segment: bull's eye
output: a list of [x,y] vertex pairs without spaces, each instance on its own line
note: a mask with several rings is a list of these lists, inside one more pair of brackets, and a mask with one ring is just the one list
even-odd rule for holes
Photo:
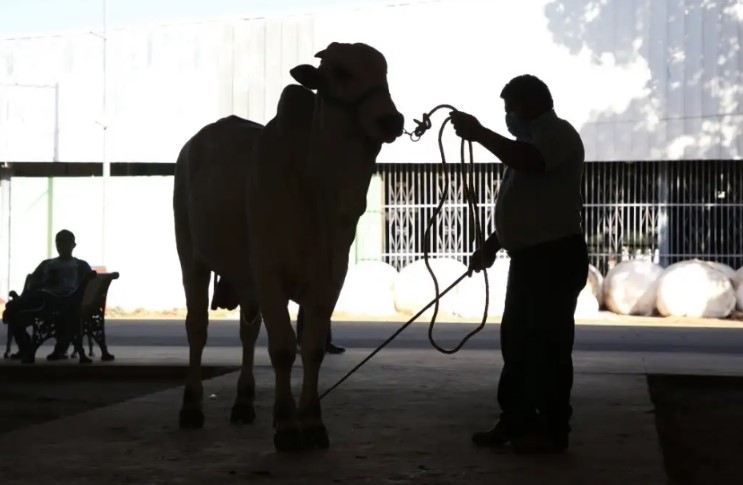
[[344,83],[349,82],[354,79],[354,74],[344,67],[336,66],[333,71],[334,76],[339,82]]

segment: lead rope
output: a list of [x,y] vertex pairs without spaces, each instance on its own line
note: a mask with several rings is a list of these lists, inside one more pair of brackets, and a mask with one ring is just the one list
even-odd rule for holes
[[[479,326],[472,331],[453,349],[445,349],[436,343],[433,336],[433,329],[435,325],[439,307],[439,301],[465,278],[470,275],[470,271],[465,272],[445,289],[440,292],[437,278],[429,263],[430,241],[430,231],[449,194],[449,176],[445,173],[445,181],[444,188],[437,206],[428,222],[424,235],[424,261],[427,269],[434,283],[435,293],[435,298],[410,319],[336,383],[321,394],[319,399],[322,399],[339,386],[392,341],[427,310],[434,305],[434,311],[428,329],[428,339],[432,346],[439,352],[450,355],[456,353],[465,345],[467,341],[482,330],[485,326],[487,318],[489,305],[489,284],[487,269],[483,269],[485,285],[485,304],[482,320]],[[465,152],[465,140],[461,138],[460,153],[460,171],[463,182],[463,193],[474,220],[476,242],[478,248],[482,248],[484,243],[484,236],[480,222],[480,217],[474,191],[471,186],[471,179],[473,175],[474,161],[472,142],[467,142],[469,150],[469,171],[467,167]],[[418,142],[425,132],[432,127],[430,118],[437,110],[446,108],[452,111],[457,111],[452,105],[443,104],[437,106],[429,112],[422,115],[422,121],[414,120],[417,126],[412,133],[404,130],[405,134],[409,136],[413,142]],[[443,137],[444,129],[452,117],[448,116],[442,123],[438,137],[438,142],[442,165],[446,165],[446,157],[443,146]]]

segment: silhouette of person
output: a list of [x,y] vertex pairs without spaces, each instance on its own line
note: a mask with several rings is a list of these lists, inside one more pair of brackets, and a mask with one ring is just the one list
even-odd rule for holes
[[[57,340],[54,350],[46,359],[52,361],[66,358],[66,350],[75,331],[76,310],[66,297],[76,290],[93,270],[87,262],[73,257],[72,253],[76,245],[74,234],[68,230],[60,230],[55,239],[58,257],[42,261],[32,274],[29,285],[21,295],[9,301],[3,314],[3,321],[10,326],[11,332],[19,346],[21,361],[25,363],[34,363],[32,340],[24,328],[31,323],[19,317],[19,312],[40,307],[45,304],[54,305],[63,315],[58,323]],[[83,350],[80,354],[80,362],[91,362]]]
[[[335,345],[332,341],[332,329],[331,331],[332,323],[330,328],[329,326],[328,333],[326,343],[326,352],[330,354],[340,354],[345,352],[345,348]],[[298,345],[301,345],[301,340],[304,330],[304,310],[300,305],[297,317],[297,341]]]
[[568,449],[571,412],[570,396],[573,380],[572,351],[574,336],[574,314],[579,293],[586,284],[588,269],[588,255],[581,222],[582,197],[580,192],[584,160],[584,148],[580,136],[571,124],[555,115],[551,93],[545,83],[533,75],[521,75],[508,82],[502,90],[508,130],[517,140],[510,139],[483,127],[475,117],[463,112],[452,112],[451,119],[457,134],[468,140],[480,143],[506,165],[495,209],[495,231],[483,247],[472,254],[469,272],[478,272],[493,264],[496,252],[502,247],[509,253],[510,261],[505,307],[500,330],[504,364],[498,386],[498,400],[501,410],[500,419],[493,429],[472,435],[477,446],[499,447],[509,445],[516,453],[543,453],[560,452]]

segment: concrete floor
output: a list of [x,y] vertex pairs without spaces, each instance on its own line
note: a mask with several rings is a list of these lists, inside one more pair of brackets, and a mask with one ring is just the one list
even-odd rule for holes
[[[323,401],[325,421],[331,436],[331,450],[297,455],[277,455],[273,449],[270,411],[273,393],[273,375],[265,350],[258,352],[256,374],[258,391],[256,424],[237,428],[228,423],[237,375],[232,373],[205,382],[207,424],[202,431],[180,431],[176,424],[182,389],[172,389],[92,411],[0,435],[0,473],[3,485],[61,483],[155,484],[206,483],[302,483],[539,484],[663,484],[666,480],[644,373],[648,365],[635,354],[577,352],[574,395],[575,418],[570,453],[561,456],[525,457],[476,449],[470,442],[470,433],[490,426],[496,418],[495,387],[501,362],[497,352],[471,349],[449,357],[430,350],[392,349],[385,350]],[[118,347],[116,365],[142,363],[146,357],[147,365],[185,362],[186,348],[134,348]],[[350,350],[345,356],[328,356],[323,367],[321,389],[326,389],[366,355],[366,351]],[[205,364],[235,363],[240,351],[236,347],[207,349]]]

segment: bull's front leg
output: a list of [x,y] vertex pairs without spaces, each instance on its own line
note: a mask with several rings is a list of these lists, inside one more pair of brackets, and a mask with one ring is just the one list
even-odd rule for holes
[[302,428],[303,439],[305,448],[329,448],[329,440],[327,431],[323,423],[318,390],[319,372],[325,355],[327,338],[330,326],[331,311],[313,305],[303,308],[302,315],[305,320],[305,328],[302,340],[301,355],[303,366],[303,381],[298,413]]
[[295,334],[291,324],[288,308],[288,299],[274,296],[282,294],[278,290],[273,294],[264,286],[264,293],[272,296],[261,300],[261,309],[268,336],[269,354],[275,373],[275,397],[273,414],[274,424],[274,445],[278,451],[296,451],[302,448],[301,432],[296,413],[296,407],[291,388],[291,373],[297,351]]

